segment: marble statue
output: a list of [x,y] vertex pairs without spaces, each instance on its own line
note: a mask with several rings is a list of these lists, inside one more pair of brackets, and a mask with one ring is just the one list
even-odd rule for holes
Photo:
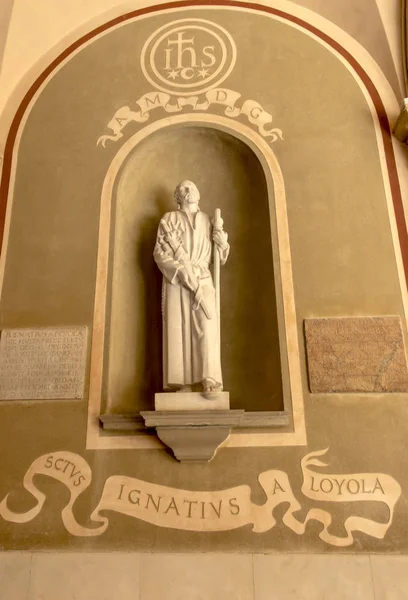
[[[215,394],[223,389],[220,354],[219,295],[219,265],[226,262],[230,249],[227,235],[222,229],[223,222],[218,208],[213,220],[199,209],[200,193],[192,181],[184,180],[177,186],[174,195],[177,206],[177,210],[166,213],[160,221],[154,253],[154,258],[163,276],[162,301],[163,331],[163,386],[166,391],[175,390],[183,392],[200,391],[207,395]],[[214,262],[214,280],[209,267]]]

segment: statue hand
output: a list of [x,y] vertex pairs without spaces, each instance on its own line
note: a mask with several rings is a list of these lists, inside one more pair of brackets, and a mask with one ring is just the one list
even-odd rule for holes
[[219,230],[215,229],[214,228],[212,237],[214,242],[218,247],[221,250],[226,250],[228,247],[228,234],[222,230]]
[[194,292],[196,285],[195,287],[194,283],[189,276],[187,272],[184,268],[181,268],[178,272],[178,278],[181,283],[190,290]]
[[165,253],[166,254],[171,254],[171,247],[165,239],[163,234],[158,238],[159,245],[161,249],[161,251]]

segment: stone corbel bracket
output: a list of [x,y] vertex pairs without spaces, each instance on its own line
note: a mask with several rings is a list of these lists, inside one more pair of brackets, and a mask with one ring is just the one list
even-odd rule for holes
[[178,410],[176,411],[147,411],[141,412],[147,428],[155,428],[157,435],[161,441],[173,451],[175,458],[181,462],[208,462],[213,459],[218,448],[224,444],[228,438],[233,427],[237,427],[244,415],[245,410],[204,410],[198,411]]

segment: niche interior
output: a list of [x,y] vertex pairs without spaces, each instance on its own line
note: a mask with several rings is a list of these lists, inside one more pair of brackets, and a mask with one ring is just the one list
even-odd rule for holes
[[104,429],[111,429],[109,416],[133,415],[133,426],[140,431],[143,421],[137,417],[140,411],[154,410],[154,393],[162,391],[161,275],[152,256],[160,217],[166,212],[175,209],[173,191],[178,182],[184,179],[194,180],[201,194],[200,209],[211,216],[220,208],[231,247],[230,258],[221,271],[221,347],[224,389],[230,392],[231,409],[244,409],[248,417],[245,424],[251,427],[250,414],[256,415],[258,427],[264,424],[259,416],[279,416],[281,425],[289,423],[290,401],[284,322],[279,300],[281,294],[278,271],[274,198],[270,197],[263,167],[252,149],[244,142],[231,134],[212,127],[199,125],[178,125],[159,129],[137,144],[123,162],[114,183],[112,196],[101,413]]

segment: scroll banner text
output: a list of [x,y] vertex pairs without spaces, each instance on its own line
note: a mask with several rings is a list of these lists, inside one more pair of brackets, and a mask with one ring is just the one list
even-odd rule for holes
[[139,110],[131,110],[129,106],[124,106],[118,109],[106,127],[114,134],[106,134],[99,137],[96,144],[105,147],[108,140],[116,141],[123,137],[123,129],[131,122],[144,123],[149,119],[151,111],[161,108],[167,113],[177,113],[182,111],[184,107],[190,107],[195,111],[206,111],[213,105],[226,106],[224,113],[227,117],[236,118],[242,115],[246,116],[250,123],[256,126],[261,135],[272,143],[278,139],[283,139],[282,131],[277,128],[267,128],[273,121],[272,115],[263,109],[259,103],[253,100],[245,100],[240,108],[235,105],[242,95],[230,89],[218,88],[206,92],[203,96],[181,97],[176,97],[164,92],[149,92],[136,101]]
[[46,499],[45,494],[38,490],[33,480],[36,475],[46,475],[64,484],[70,490],[70,500],[61,513],[65,528],[74,536],[98,536],[104,533],[109,525],[109,518],[100,514],[106,511],[113,511],[148,522],[156,526],[194,532],[214,532],[232,530],[251,524],[254,533],[262,533],[272,529],[277,524],[273,514],[274,508],[283,502],[289,505],[282,519],[284,525],[299,535],[304,535],[308,521],[319,521],[324,526],[318,536],[325,542],[338,547],[350,546],[353,542],[353,532],[358,531],[379,539],[384,538],[392,522],[395,506],[401,494],[401,487],[393,477],[380,473],[330,474],[313,471],[310,467],[324,467],[328,465],[316,458],[326,453],[328,449],[307,454],[301,461],[303,477],[302,494],[313,501],[353,503],[361,501],[380,502],[388,507],[388,520],[382,523],[360,516],[348,516],[343,523],[346,535],[340,536],[328,532],[333,518],[331,513],[320,508],[311,508],[302,522],[293,515],[302,508],[292,490],[287,473],[280,470],[268,470],[259,475],[258,479],[267,499],[262,505],[251,502],[251,488],[247,485],[213,491],[190,491],[147,482],[128,476],[111,476],[106,480],[100,500],[90,518],[98,527],[90,528],[79,525],[73,513],[73,506],[76,500],[91,484],[92,472],[86,461],[79,455],[65,451],[61,451],[44,455],[35,460],[26,473],[23,482],[24,488],[34,496],[37,502],[35,507],[24,513],[16,513],[8,508],[8,494],[0,504],[0,516],[7,521],[26,524],[40,514]]

